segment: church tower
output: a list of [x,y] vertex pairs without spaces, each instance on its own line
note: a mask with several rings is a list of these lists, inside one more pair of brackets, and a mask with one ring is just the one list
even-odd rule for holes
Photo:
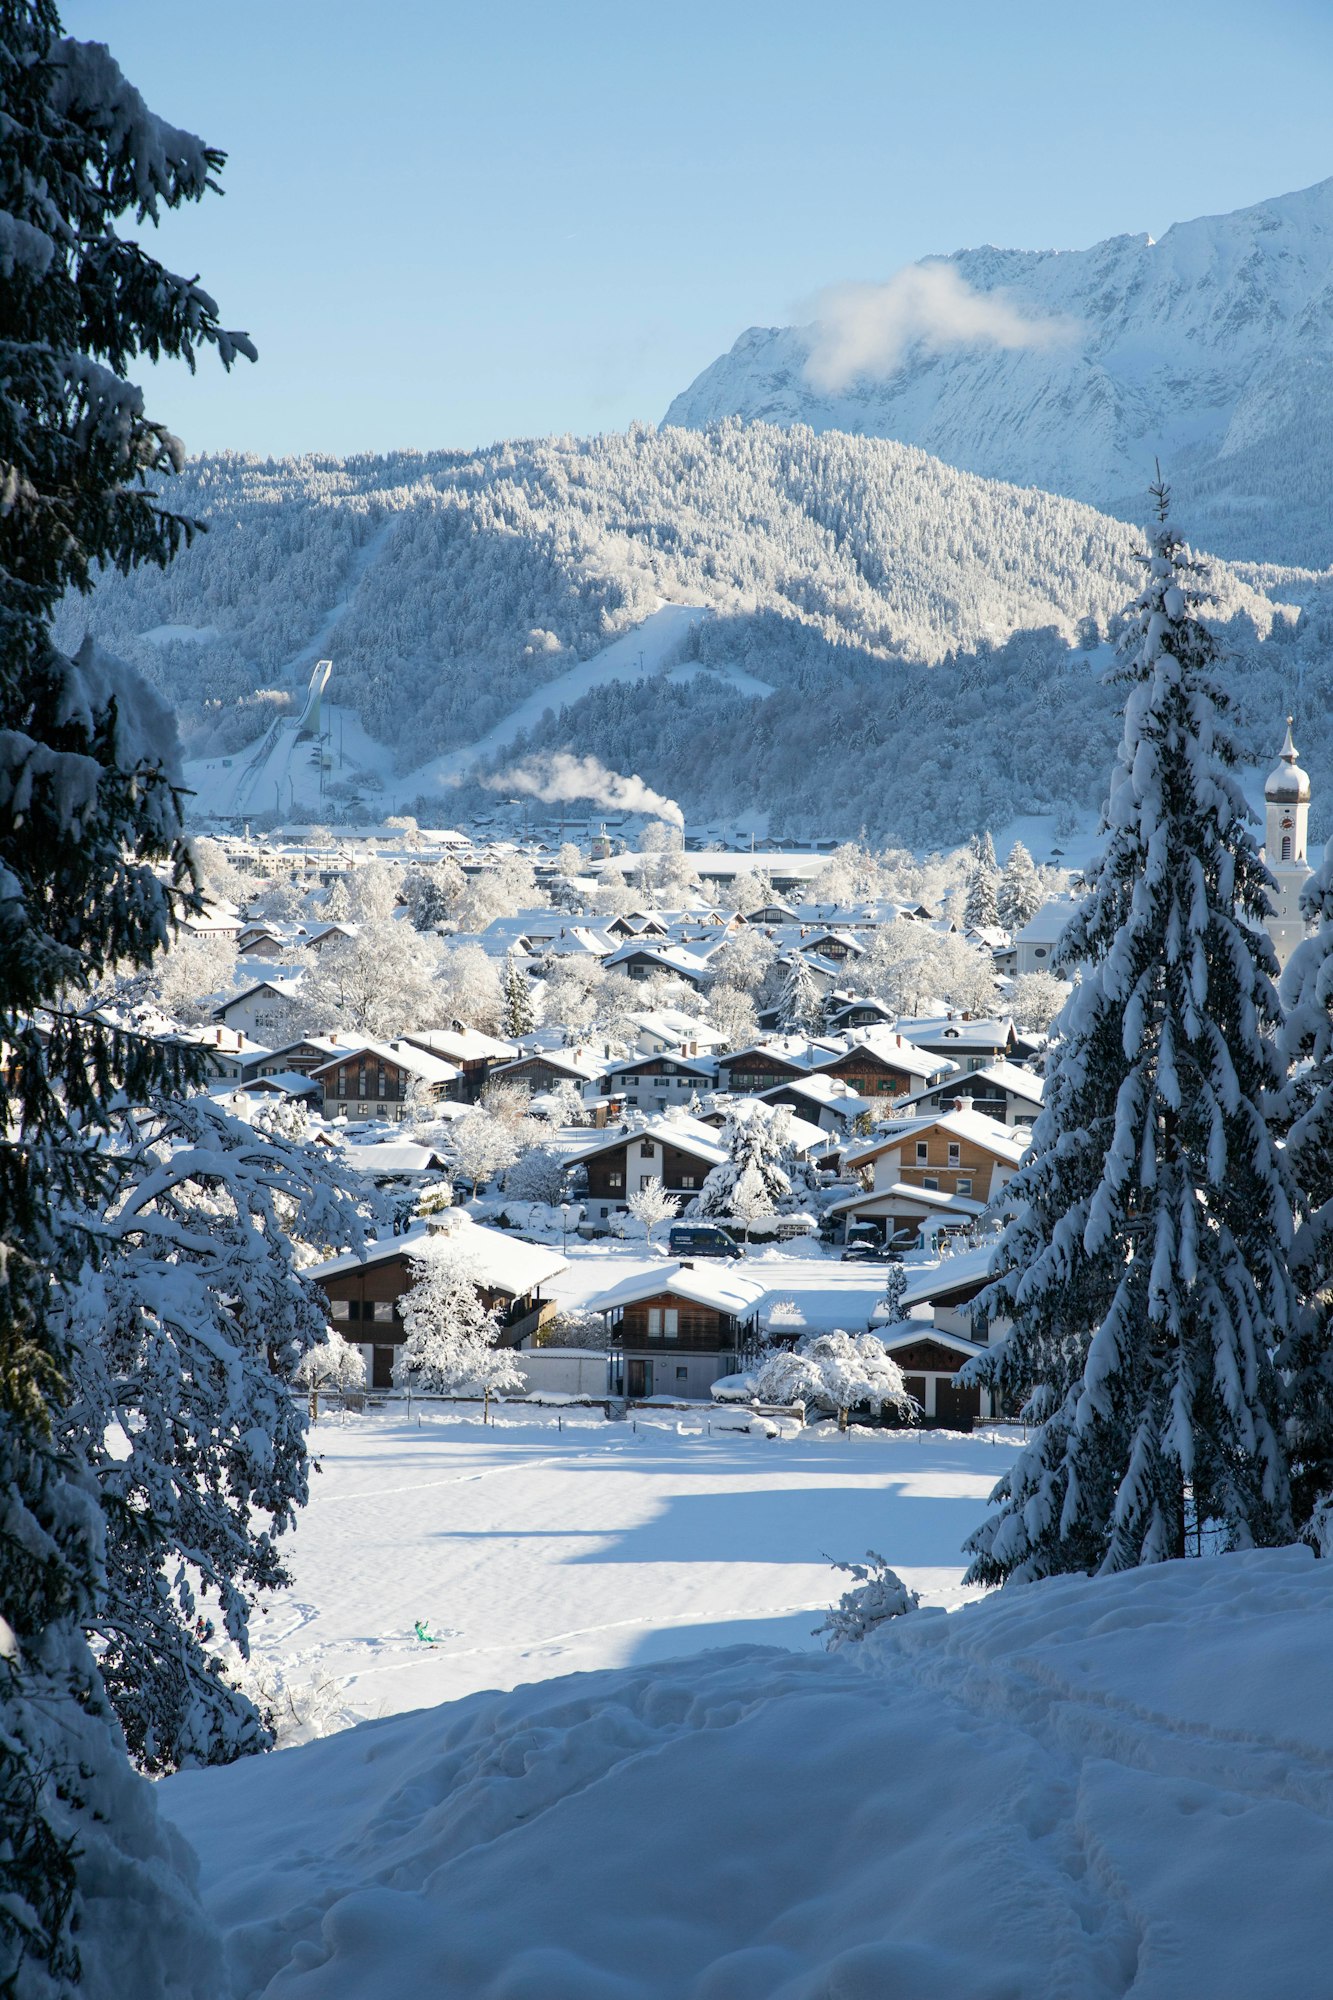
[[1265,860],[1276,883],[1275,912],[1266,925],[1281,967],[1285,966],[1293,950],[1306,934],[1306,926],[1300,910],[1300,893],[1311,872],[1306,856],[1310,792],[1309,775],[1299,766],[1289,716],[1280,760],[1265,782],[1266,828]]

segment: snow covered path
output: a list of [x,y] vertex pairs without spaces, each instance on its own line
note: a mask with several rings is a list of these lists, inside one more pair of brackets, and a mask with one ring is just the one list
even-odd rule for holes
[[994,1595],[949,1617],[927,1611],[897,1621],[864,1647],[832,1657],[751,1646],[548,1682],[377,1723],[276,1757],[175,1779],[160,1789],[164,1805],[202,1850],[206,1894],[227,1932],[233,2000],[387,2000],[406,1991],[493,2000],[1139,2000],[1249,2000],[1332,1991],[1333,1709],[1326,1696],[1333,1645],[1333,1566],[1296,1549],[1173,1564],[1105,1580],[1068,1579]]
[[[432,1407],[421,1423],[402,1412],[319,1424],[311,1441],[323,1467],[288,1552],[295,1585],[255,1622],[255,1662],[299,1702],[313,1683],[351,1719],[374,1717],[553,1674],[660,1658],[744,1640],[813,1649],[812,1629],[837,1591],[826,1558],[860,1557],[873,1542],[932,1603],[960,1602],[960,1543],[1012,1455],[1010,1446],[948,1434],[809,1431],[771,1442],[741,1434],[707,1434],[713,1411],[640,1414],[636,1429],[584,1411],[506,1416],[486,1428],[475,1413],[450,1422]],[[413,1636],[417,1619],[442,1637],[426,1649]]]

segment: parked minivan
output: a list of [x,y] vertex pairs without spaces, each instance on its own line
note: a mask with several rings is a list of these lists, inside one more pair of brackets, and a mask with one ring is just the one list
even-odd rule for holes
[[669,1252],[675,1256],[711,1256],[737,1259],[745,1256],[745,1250],[726,1230],[714,1225],[681,1226],[671,1228],[669,1235]]

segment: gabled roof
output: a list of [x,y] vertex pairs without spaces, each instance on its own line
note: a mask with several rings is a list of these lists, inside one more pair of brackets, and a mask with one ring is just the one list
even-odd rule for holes
[[647,958],[664,969],[690,979],[701,980],[708,976],[708,955],[689,951],[684,946],[672,944],[648,944],[634,938],[602,961],[607,970],[613,970],[619,965],[641,957]]
[[604,1064],[585,1049],[549,1048],[544,1048],[522,1052],[509,1061],[499,1064],[492,1073],[493,1079],[499,1081],[511,1072],[535,1061],[566,1075],[573,1081],[586,1082],[603,1074]]
[[994,1242],[944,1258],[940,1265],[910,1277],[901,1299],[902,1310],[916,1304],[939,1302],[960,1291],[971,1296],[991,1280],[991,1266],[998,1247]]
[[[417,1224],[403,1234],[373,1242],[362,1256],[351,1252],[304,1270],[301,1275],[317,1282],[401,1258],[426,1258],[458,1252],[466,1257],[480,1286],[521,1297],[566,1269],[565,1259],[543,1247],[473,1222],[461,1211],[447,1211],[447,1227]],[[348,1148],[348,1157],[355,1160],[356,1148]]]
[[697,1158],[711,1166],[722,1165],[728,1158],[727,1150],[717,1145],[714,1129],[692,1118],[660,1116],[632,1126],[626,1125],[606,1133],[597,1141],[570,1154],[571,1161],[584,1161],[644,1139],[666,1145]]
[[847,1031],[840,1039],[843,1044],[842,1050],[819,1059],[815,1066],[816,1073],[827,1070],[848,1059],[866,1055],[905,1074],[926,1077],[938,1076],[948,1065],[941,1057],[923,1051],[895,1032],[877,1030],[873,1025]]
[[604,1077],[626,1076],[667,1063],[675,1070],[696,1075],[702,1084],[712,1084],[715,1080],[716,1063],[711,1060],[685,1057],[675,1050],[669,1048],[610,1062],[602,1073]]
[[455,1066],[408,1043],[398,1040],[386,1043],[370,1038],[361,1038],[340,1046],[330,1059],[312,1069],[311,1077],[322,1077],[326,1072],[365,1055],[372,1056],[378,1062],[396,1065],[428,1083],[445,1083],[455,1079],[461,1074]]
[[446,1060],[460,1064],[481,1060],[511,1060],[517,1053],[516,1044],[487,1035],[470,1027],[418,1030],[405,1033],[400,1039]]
[[907,1040],[933,1046],[957,1043],[961,1050],[970,1047],[991,1048],[1007,1046],[1014,1032],[1013,1022],[1011,1017],[992,1017],[967,1020],[958,1015],[948,1014],[931,1018],[902,1017],[896,1024],[897,1031]]
[[929,1112],[910,1118],[889,1120],[874,1138],[847,1153],[846,1163],[849,1167],[867,1163],[880,1155],[921,1137],[930,1130],[940,1130],[953,1139],[964,1140],[990,1153],[998,1160],[1017,1166],[1031,1143],[1030,1132],[1006,1126],[981,1112]]
[[744,1319],[753,1313],[766,1288],[762,1283],[715,1265],[670,1263],[656,1266],[626,1279],[587,1300],[589,1310],[606,1313],[664,1293]]
[[918,1206],[928,1214],[952,1215],[970,1224],[986,1213],[985,1204],[970,1198],[898,1181],[892,1186],[845,1197],[831,1204],[825,1214],[873,1214]]
[[961,1071],[948,1075],[906,1098],[898,1100],[900,1104],[918,1105],[925,1099],[955,1094],[959,1097],[978,1094],[976,1086],[988,1084],[1039,1108],[1044,1100],[1044,1078],[1016,1064],[1001,1059],[974,1071]]

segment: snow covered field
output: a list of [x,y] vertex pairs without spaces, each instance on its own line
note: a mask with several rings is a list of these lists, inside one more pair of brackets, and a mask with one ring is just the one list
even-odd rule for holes
[[[294,1588],[254,1622],[254,1667],[277,1695],[290,1730],[311,1704],[349,1720],[373,1718],[557,1674],[666,1658],[742,1641],[817,1649],[812,1630],[840,1588],[826,1558],[859,1557],[873,1543],[931,1603],[960,1602],[961,1542],[1013,1454],[1009,1443],[943,1433],[804,1430],[771,1441],[724,1429],[739,1413],[663,1411],[612,1425],[596,1410],[509,1412],[485,1428],[476,1406],[430,1405],[424,1417],[396,1412],[321,1421],[311,1439],[322,1468],[289,1550]],[[415,1639],[417,1620],[441,1636],[434,1648]]]
[[[943,1601],[955,1601],[948,1554],[1006,1452],[981,1438],[723,1439],[607,1426],[544,1432],[369,1421],[319,1433],[326,1471],[296,1542],[297,1596],[312,1612],[266,1645],[347,1672],[351,1703],[385,1718],[275,1756],[168,1780],[158,1797],[201,1853],[206,1899],[227,1936],[231,2000],[397,2000],[405,1992],[497,2000],[1222,2000],[1328,1993],[1333,1822],[1333,1566],[1298,1548],[1150,1567],[1098,1582],[1071,1577],[897,1620],[861,1647],[827,1656],[808,1637],[830,1585],[815,1550],[879,1546]],[[424,1608],[453,1628],[437,1653],[414,1653],[406,1634]],[[513,1679],[531,1684],[400,1715],[395,1710]]]

